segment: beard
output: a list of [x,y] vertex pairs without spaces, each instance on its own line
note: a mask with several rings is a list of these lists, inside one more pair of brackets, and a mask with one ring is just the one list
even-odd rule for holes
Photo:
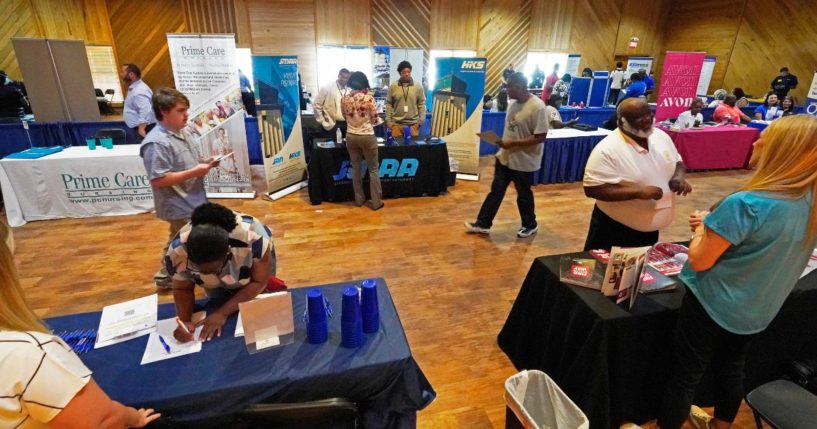
[[633,135],[639,138],[648,139],[652,135],[654,131],[654,127],[652,126],[647,130],[643,130],[633,127],[629,123],[626,119],[622,119],[620,126],[622,130],[629,134]]

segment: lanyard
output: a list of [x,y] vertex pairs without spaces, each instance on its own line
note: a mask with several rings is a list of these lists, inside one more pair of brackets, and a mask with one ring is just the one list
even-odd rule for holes
[[338,91],[342,97],[347,95],[348,90],[349,89],[345,87],[342,89],[340,85],[336,82],[336,84]]
[[401,85],[400,85],[404,95],[404,101],[407,105],[408,101],[408,95],[409,91],[407,86]]

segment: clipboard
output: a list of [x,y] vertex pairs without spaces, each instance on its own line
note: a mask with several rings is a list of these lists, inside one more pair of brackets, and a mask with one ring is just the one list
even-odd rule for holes
[[491,144],[496,145],[503,139],[494,132],[489,130],[489,131],[482,132],[480,133],[476,133],[476,135],[480,137],[483,140]]

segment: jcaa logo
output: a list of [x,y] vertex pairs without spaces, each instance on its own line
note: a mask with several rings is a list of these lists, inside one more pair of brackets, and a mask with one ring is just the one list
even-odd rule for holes
[[482,60],[478,60],[480,61],[464,61],[461,68],[464,69],[470,69],[481,70],[485,68],[486,61]]
[[301,151],[297,151],[290,154],[288,159],[293,159],[298,157],[301,156]]
[[282,156],[278,156],[273,159],[273,161],[272,165],[276,165],[281,163],[284,161],[284,157]]
[[281,58],[279,62],[279,65],[296,65],[297,63],[297,59],[295,58]]
[[[379,175],[382,178],[390,178],[413,177],[416,175],[419,164],[419,160],[412,158],[407,158],[400,160],[387,158],[382,160],[380,164]],[[350,161],[344,160],[341,165],[339,172],[333,176],[334,181],[339,181],[352,178],[352,171]],[[361,167],[361,175],[364,176],[368,170],[367,164],[364,161]]]

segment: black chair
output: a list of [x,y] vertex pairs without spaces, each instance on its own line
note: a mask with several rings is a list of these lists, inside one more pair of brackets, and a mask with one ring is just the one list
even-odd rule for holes
[[814,428],[817,423],[817,396],[794,383],[786,380],[777,380],[765,384],[758,387],[746,395],[746,401],[753,412],[757,428],[762,429],[762,421],[768,423],[773,429],[807,429]]
[[94,136],[98,139],[103,138],[113,138],[113,144],[115,145],[126,144],[126,132],[124,129],[116,128],[104,128],[96,131]]
[[[112,102],[113,97],[115,93],[115,90],[113,89],[108,89],[103,93],[106,95],[108,101],[109,103]],[[107,97],[107,96],[111,96],[109,97]]]
[[102,90],[98,88],[94,88],[100,114],[109,115],[114,113],[111,104],[110,100],[108,100]]

